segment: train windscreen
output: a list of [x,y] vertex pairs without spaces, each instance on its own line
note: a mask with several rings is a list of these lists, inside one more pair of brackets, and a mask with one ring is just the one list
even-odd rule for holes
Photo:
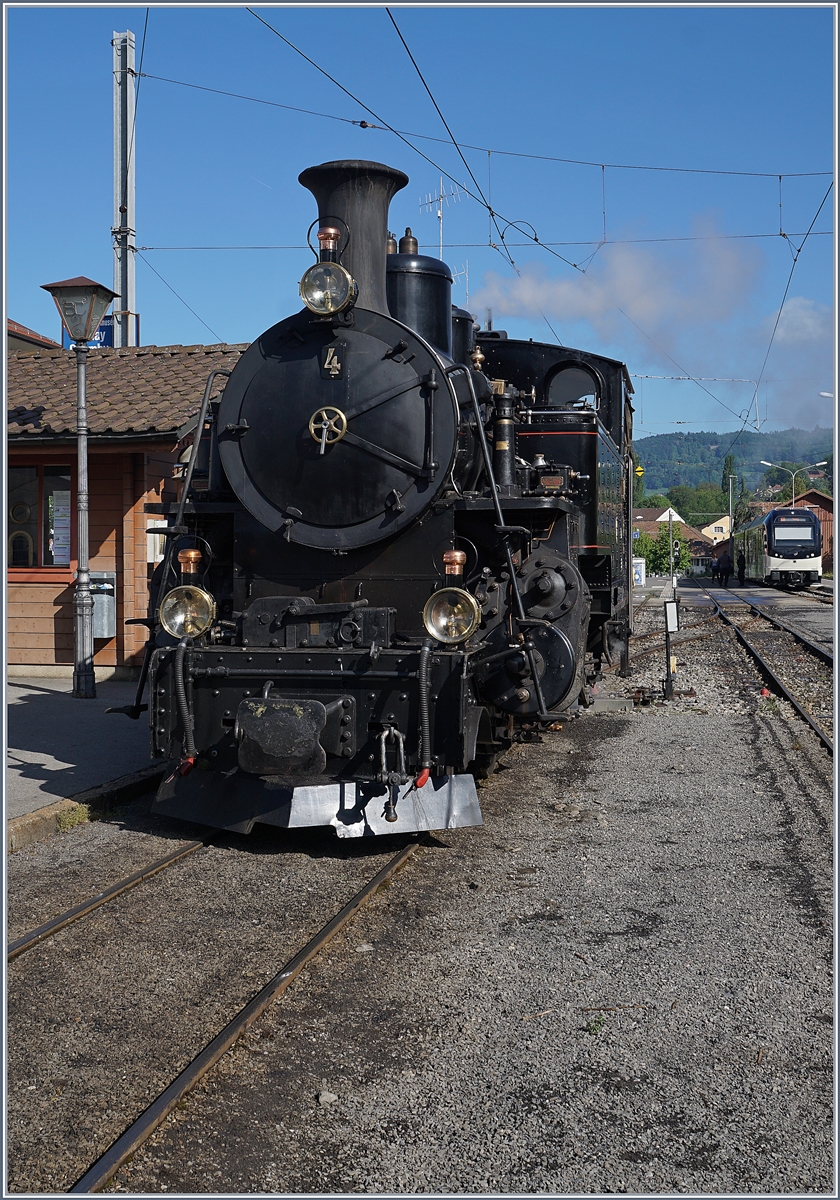
[[813,542],[815,539],[815,531],[812,527],[806,526],[776,526],[775,531],[775,537],[777,541]]
[[786,550],[790,551],[803,550],[815,552],[819,539],[819,529],[815,520],[810,515],[789,513],[778,514],[772,521],[772,534],[775,545],[780,551]]

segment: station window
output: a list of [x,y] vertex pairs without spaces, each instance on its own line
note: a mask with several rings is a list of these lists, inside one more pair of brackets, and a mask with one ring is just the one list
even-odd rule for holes
[[584,409],[597,410],[600,397],[599,386],[591,373],[579,367],[566,367],[560,369],[551,379],[548,386],[548,401],[550,406],[560,408],[576,410]]
[[7,525],[8,563],[9,568],[64,567],[70,566],[71,542],[71,481],[70,466],[9,466],[8,471]]

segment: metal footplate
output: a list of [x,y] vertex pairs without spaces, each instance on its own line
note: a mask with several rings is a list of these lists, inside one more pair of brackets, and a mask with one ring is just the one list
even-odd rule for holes
[[[301,828],[332,825],[339,837],[356,837],[458,828],[483,825],[475,782],[470,774],[430,778],[425,785],[406,794],[407,787],[393,784],[341,782],[291,787],[232,770],[228,775],[213,771],[196,770],[185,776],[173,775],[160,785],[152,812],[243,833],[249,833],[256,822],[288,828]],[[386,806],[391,800],[397,819],[386,819]]]

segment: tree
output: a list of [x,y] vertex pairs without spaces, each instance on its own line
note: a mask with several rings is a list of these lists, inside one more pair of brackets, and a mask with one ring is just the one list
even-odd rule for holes
[[640,530],[638,538],[632,538],[632,556],[635,558],[643,558],[645,562],[647,570],[653,574],[653,569],[651,565],[654,543],[654,539],[645,530]]
[[725,493],[728,498],[729,492],[729,477],[736,475],[735,466],[735,457],[730,453],[725,456],[721,482],[721,492]]
[[[659,522],[659,530],[655,539],[645,531],[640,531],[640,537],[633,540],[633,556],[644,558],[648,572],[657,575],[670,575],[672,571],[670,563],[670,542],[668,522]],[[691,563],[690,545],[677,524],[672,528],[675,559],[674,570],[681,572],[687,571]]]
[[719,491],[712,485],[704,485],[697,487],[680,485],[670,489],[667,494],[668,501],[688,524],[697,527],[702,527],[712,522],[714,518],[728,512],[728,496]]

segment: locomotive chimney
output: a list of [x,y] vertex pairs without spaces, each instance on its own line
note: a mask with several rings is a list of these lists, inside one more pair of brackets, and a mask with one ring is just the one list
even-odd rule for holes
[[393,196],[408,183],[408,177],[401,171],[376,162],[360,160],[330,162],[308,168],[299,175],[299,182],[313,193],[317,202],[321,228],[338,224],[342,233],[338,257],[341,264],[350,272],[359,289],[358,306],[388,316],[389,312],[386,296],[386,251],[388,235],[388,207]]

